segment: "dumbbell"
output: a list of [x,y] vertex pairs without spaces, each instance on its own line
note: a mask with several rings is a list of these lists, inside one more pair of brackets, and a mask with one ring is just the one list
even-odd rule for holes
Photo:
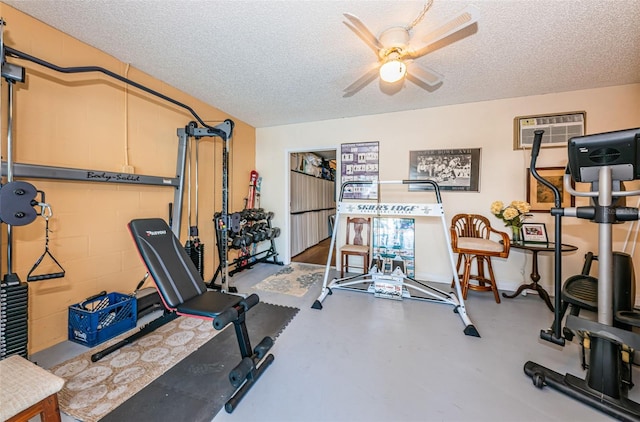
[[266,235],[265,239],[269,240],[273,238],[274,230],[270,227],[266,227],[264,230]]
[[266,214],[263,208],[257,208],[259,209],[255,209],[255,213],[257,221],[258,220],[264,220],[266,215]]
[[241,248],[244,241],[244,240],[243,236],[239,236],[239,235],[231,239],[231,242],[230,247],[233,249],[239,249]]
[[269,232],[270,228],[268,224],[266,222],[262,222],[261,221],[259,230],[264,233],[263,241],[265,239],[269,239]]
[[262,231],[262,227],[261,223],[255,223],[251,228],[251,233],[253,234],[254,240],[256,243],[261,241],[265,239],[266,237],[266,233],[263,229]]
[[245,211],[247,211],[247,219],[251,221],[258,221],[259,219],[259,212],[255,209],[250,209]]
[[240,236],[240,232],[236,232],[236,231],[229,230],[227,233],[227,237],[229,241],[231,241],[239,236]]
[[247,246],[253,243],[256,243],[257,241],[255,237],[254,233],[248,230],[245,230],[243,233],[244,241]]
[[240,249],[241,247],[249,245],[254,242],[254,239],[251,233],[249,233],[244,230],[231,240],[231,244],[232,248],[236,249]]
[[238,247],[238,248],[249,245],[254,242],[254,238],[253,238],[252,234],[245,231],[244,231],[238,236],[237,241],[234,238],[234,244],[239,246]]

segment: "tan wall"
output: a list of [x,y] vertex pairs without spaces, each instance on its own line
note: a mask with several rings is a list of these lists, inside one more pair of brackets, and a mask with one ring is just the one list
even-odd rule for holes
[[[178,141],[176,130],[195,119],[185,111],[99,73],[68,75],[54,72],[26,61],[10,58],[10,62],[26,67],[27,82],[16,86],[14,117],[14,158],[16,162],[119,172],[126,163],[134,167],[137,174],[165,176],[175,176]],[[31,283],[29,293],[29,353],[33,353],[67,339],[67,307],[103,290],[131,293],[145,272],[125,226],[134,217],[168,217],[168,204],[173,201],[174,190],[170,188],[133,185],[61,181],[29,180],[39,189],[44,190],[55,215],[50,221],[50,249],[66,270],[65,278]],[[60,66],[100,66],[138,82],[190,106],[207,122],[218,122],[230,118],[236,123],[230,159],[230,210],[242,209],[250,173],[255,164],[255,129],[233,117],[131,67],[101,52],[0,2],[0,13],[7,23],[4,42],[9,46]],[[200,186],[199,215],[200,238],[205,244],[205,280],[211,279],[218,264],[215,258],[215,237],[212,219],[213,213],[221,208],[221,168],[222,140],[215,138],[201,141],[199,155]],[[14,228],[14,270],[25,282],[27,273],[44,249],[44,219],[38,218],[32,225]],[[6,85],[3,80],[2,103],[3,135],[3,159],[6,159]],[[3,224],[2,273],[6,273],[6,229]],[[187,214],[185,204],[181,238],[186,240]]]

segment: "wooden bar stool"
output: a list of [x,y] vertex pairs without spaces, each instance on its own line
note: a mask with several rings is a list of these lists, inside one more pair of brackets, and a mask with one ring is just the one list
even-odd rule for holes
[[42,422],[57,422],[61,421],[57,395],[64,385],[64,380],[18,355],[14,355],[0,361],[0,420],[10,422],[27,421],[39,414]]
[[[491,262],[491,257],[499,257],[504,258],[508,257],[510,248],[510,240],[507,234],[492,228],[488,219],[482,215],[472,214],[459,214],[453,217],[450,230],[453,252],[458,254],[457,269],[459,273],[463,264],[464,268],[460,281],[463,298],[467,298],[468,290],[487,291],[492,291],[496,302],[501,303]],[[476,261],[477,274],[471,274],[472,262]],[[484,273],[485,265],[489,274]]]

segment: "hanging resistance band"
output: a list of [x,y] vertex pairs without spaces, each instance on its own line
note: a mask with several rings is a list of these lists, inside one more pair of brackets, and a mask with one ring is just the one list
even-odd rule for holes
[[[49,220],[52,216],[52,211],[50,205],[45,203],[39,203],[42,209],[40,215],[42,215],[45,220],[45,248],[43,253],[34,264],[27,276],[27,282],[36,281],[48,280],[50,279],[61,278],[65,276],[65,270],[56,259],[49,251]],[[42,260],[48,255],[61,271],[39,275],[32,275],[32,274],[42,262]]]

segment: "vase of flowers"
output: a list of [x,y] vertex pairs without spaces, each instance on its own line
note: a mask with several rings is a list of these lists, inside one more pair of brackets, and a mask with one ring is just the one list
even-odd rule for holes
[[510,227],[512,232],[512,240],[515,242],[521,241],[521,229],[526,218],[531,215],[527,213],[530,211],[530,204],[525,201],[513,201],[507,206],[501,201],[494,201],[491,205],[491,212],[497,217],[504,221],[506,227]]

